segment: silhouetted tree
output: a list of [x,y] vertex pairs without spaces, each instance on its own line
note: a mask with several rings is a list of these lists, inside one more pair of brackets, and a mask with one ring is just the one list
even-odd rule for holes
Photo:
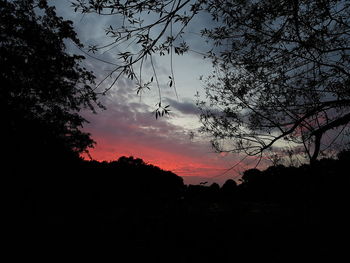
[[2,122],[1,137],[5,142],[3,149],[10,160],[36,162],[52,161],[57,163],[64,162],[78,158],[78,154],[93,146],[93,141],[88,133],[80,131],[85,120],[79,112],[84,108],[92,110],[97,106],[102,107],[97,101],[97,97],[90,85],[94,83],[95,75],[79,64],[85,57],[67,53],[65,42],[71,41],[78,46],[83,47],[73,29],[72,22],[64,20],[56,15],[55,8],[48,5],[46,0],[11,1],[0,0],[0,23],[1,27],[0,46],[0,62],[2,69],[0,73],[1,90],[0,95],[0,111]]
[[212,192],[217,193],[219,192],[220,188],[219,184],[215,183],[212,183],[209,187]]
[[180,197],[184,189],[183,179],[172,172],[163,170],[156,166],[145,163],[142,159],[138,158],[122,156],[116,161],[106,162],[86,161],[81,165],[86,168],[84,174],[89,174],[93,179],[97,173],[104,178],[107,178],[106,184],[113,188],[116,185],[123,186],[116,191],[128,195],[133,195],[137,198],[141,198],[142,195],[149,197],[156,197],[160,199],[175,198]]
[[345,162],[349,162],[350,160],[350,150],[348,149],[346,150],[342,150],[344,151],[339,152],[337,156],[339,160]]
[[242,178],[243,183],[253,183],[258,180],[259,180],[259,177],[261,177],[262,173],[260,170],[256,169],[249,169],[244,172]]
[[236,194],[237,188],[237,183],[232,179],[228,179],[222,186],[220,190],[224,197],[225,198],[231,198]]
[[139,158],[135,158],[132,156],[129,157],[123,156],[117,160],[117,163],[120,165],[125,165],[137,167],[138,166],[147,166],[145,162],[141,159]]
[[210,11],[215,14],[221,26],[207,30],[202,33],[222,49],[213,55],[216,72],[207,80],[206,94],[210,102],[208,107],[204,102],[198,102],[202,112],[203,131],[214,135],[213,145],[218,151],[243,152],[249,155],[260,155],[266,150],[282,141],[292,147],[299,146],[311,162],[315,162],[320,152],[333,145],[336,150],[343,145],[335,144],[338,136],[346,138],[346,132],[350,119],[350,65],[350,39],[348,32],[350,25],[350,4],[345,0],[331,1],[284,1],[215,1]]
[[[349,59],[350,42],[348,32],[350,25],[350,5],[346,0],[324,1],[315,0],[307,1],[266,1],[236,0],[232,1],[180,0],[161,1],[157,0],[138,1],[94,0],[90,1],[76,0],[73,4],[75,11],[79,10],[83,13],[96,13],[100,15],[114,15],[124,22],[119,25],[110,25],[105,33],[113,38],[110,44],[101,46],[90,46],[91,51],[122,45],[129,47],[132,43],[134,48],[118,53],[121,63],[108,76],[115,76],[115,81],[123,74],[136,81],[137,93],[150,89],[154,78],[159,90],[160,86],[152,58],[154,54],[170,55],[171,76],[168,85],[175,87],[175,82],[172,65],[173,54],[183,54],[192,49],[186,42],[186,29],[197,15],[207,16],[213,25],[199,28],[204,41],[208,40],[214,46],[203,55],[212,59],[216,71],[206,82],[206,100],[197,102],[202,112],[203,131],[213,135],[212,145],[217,151],[244,152],[249,155],[259,155],[279,142],[283,140],[293,146],[300,146],[312,163],[317,159],[320,152],[336,141],[325,138],[346,134],[344,129],[350,122],[349,104],[350,106],[349,81],[350,76]],[[136,66],[142,71],[145,59],[150,59],[154,77],[146,80],[135,70]],[[168,112],[168,107],[162,104],[160,95],[156,117]]]
[[232,179],[228,179],[223,185],[221,189],[223,189],[221,190],[225,192],[228,191],[226,192],[234,191],[236,189],[237,185],[237,183]]

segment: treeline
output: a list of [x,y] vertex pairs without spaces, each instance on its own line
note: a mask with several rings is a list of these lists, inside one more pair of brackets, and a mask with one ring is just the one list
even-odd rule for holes
[[320,201],[320,199],[331,199],[337,196],[345,195],[348,190],[350,177],[348,170],[348,165],[350,161],[350,151],[341,151],[336,159],[329,158],[320,160],[312,165],[305,164],[298,167],[291,166],[287,167],[282,165],[271,166],[262,171],[258,169],[249,169],[244,172],[239,185],[231,179],[227,180],[221,188],[215,182],[211,186],[197,185],[188,187],[189,192],[195,192],[204,196],[220,196],[227,199],[228,198],[244,201],[248,201],[289,203],[290,204],[307,200]]
[[[349,180],[348,165],[350,158],[350,151],[342,151],[336,159],[323,159],[312,165],[303,165],[299,167],[271,166],[265,170],[251,169],[244,172],[239,184],[230,178],[221,187],[215,183],[209,186],[205,185],[185,185],[182,178],[172,172],[163,170],[158,167],[145,163],[142,159],[131,157],[121,157],[117,160],[112,162],[80,161],[71,166],[64,164],[49,168],[45,166],[39,166],[37,171],[19,165],[14,176],[16,180],[15,191],[20,202],[22,216],[29,218],[62,214],[66,218],[71,213],[80,216],[78,211],[83,207],[89,215],[97,215],[102,216],[115,214],[119,207],[129,207],[132,211],[142,207],[141,213],[152,215],[165,213],[165,206],[168,212],[172,209],[182,209],[188,211],[196,211],[200,208],[202,214],[222,211],[233,208],[236,204],[256,204],[264,206],[271,204],[282,206],[289,209],[291,214],[303,217],[305,210],[309,209],[316,213],[307,220],[320,220],[319,213],[332,210],[342,210],[342,206],[348,205]],[[83,213],[83,218],[88,215]]]
[[311,224],[328,226],[332,224],[339,226],[346,225],[349,203],[350,177],[349,173],[350,151],[342,151],[336,159],[322,159],[312,165],[303,165],[299,167],[271,166],[264,170],[250,169],[244,172],[239,184],[230,179],[225,182],[221,188],[215,183],[209,186],[199,185],[188,185],[185,192],[185,198],[187,205],[193,209],[201,208],[201,214],[209,214],[214,211],[218,213],[235,213],[237,218],[242,217],[241,223],[245,224],[245,219],[249,220],[264,222],[268,225],[279,223],[306,225]]
[[272,258],[277,261],[283,259],[287,255],[296,260],[303,255],[317,259],[329,257],[331,253],[342,249],[332,250],[326,240],[331,240],[338,246],[340,237],[345,235],[349,218],[348,214],[349,202],[349,177],[347,169],[350,158],[350,151],[340,153],[337,159],[322,159],[312,166],[308,165],[296,167],[273,166],[262,171],[255,169],[245,171],[239,184],[232,180],[227,180],[221,187],[217,184],[208,185],[185,185],[181,177],[132,157],[123,157],[111,162],[83,161],[73,166],[59,165],[52,169],[42,169],[38,174],[28,173],[17,174],[17,180],[10,204],[15,208],[12,221],[14,234],[24,244],[29,244],[34,237],[39,237],[43,241],[73,244],[77,242],[86,246],[112,246],[119,253],[131,250],[130,259],[151,259],[155,262],[222,262],[233,259],[247,260]]

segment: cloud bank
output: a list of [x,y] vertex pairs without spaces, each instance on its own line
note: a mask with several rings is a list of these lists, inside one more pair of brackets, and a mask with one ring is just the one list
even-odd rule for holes
[[[208,140],[200,137],[194,141],[190,139],[189,132],[199,126],[198,117],[198,111],[192,98],[196,92],[201,88],[198,77],[211,69],[210,63],[206,63],[197,55],[189,54],[188,56],[174,57],[174,66],[177,89],[180,99],[176,99],[173,91],[163,83],[164,93],[164,102],[171,105],[173,115],[157,119],[152,114],[154,103],[159,99],[157,88],[152,89],[142,100],[136,95],[135,84],[126,78],[121,78],[106,96],[101,96],[101,100],[107,109],[94,114],[87,112],[82,113],[89,122],[84,126],[84,130],[91,133],[92,137],[97,143],[95,148],[90,151],[92,158],[101,161],[108,161],[115,160],[122,156],[134,156],[184,177],[186,183],[198,183],[202,181],[216,181],[221,183],[229,178],[238,178],[240,170],[245,168],[244,164],[222,176],[225,171],[239,160],[237,156],[226,156],[214,153]],[[104,30],[109,24],[116,25],[115,17],[110,16],[104,17],[90,14],[84,15],[73,12],[69,1],[54,1],[58,14],[67,19],[72,20],[79,37],[84,44],[102,44],[112,40],[105,36]],[[93,59],[90,55],[86,55],[85,66],[93,71],[97,77],[97,82],[105,78],[112,69],[113,65],[100,61],[102,60],[114,63],[119,63],[115,55],[121,50],[113,49],[108,52],[92,54],[100,59]],[[169,71],[169,61],[164,58],[155,58],[154,62],[159,70],[159,79],[168,81]],[[107,79],[99,89],[102,91],[112,83],[113,79]],[[71,52],[79,54],[80,50],[68,43],[67,47]],[[193,39],[198,45],[198,39]],[[193,32],[196,28],[190,28]]]

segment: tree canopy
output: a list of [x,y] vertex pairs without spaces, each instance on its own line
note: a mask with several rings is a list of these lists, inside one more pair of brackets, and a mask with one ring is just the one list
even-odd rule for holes
[[65,41],[72,41],[79,46],[83,47],[73,29],[72,22],[57,16],[54,7],[49,7],[46,0],[8,1],[1,0],[0,5],[0,23],[1,27],[0,42],[0,63],[2,67],[0,74],[1,85],[0,98],[0,104],[2,120],[2,127],[3,150],[10,160],[32,162],[40,158],[42,163],[49,160],[55,161],[70,160],[93,145],[93,141],[88,133],[82,131],[81,127],[85,121],[80,112],[84,107],[92,110],[98,105],[97,96],[93,91],[91,86],[95,78],[92,73],[80,65],[84,57],[67,53]]
[[[219,150],[232,151],[243,151],[250,155],[260,154],[283,140],[293,146],[301,145],[311,162],[315,161],[321,151],[326,149],[336,141],[339,136],[346,135],[346,128],[350,121],[350,63],[350,40],[349,36],[350,22],[350,4],[345,1],[225,1],[219,5],[214,5],[211,10],[222,20],[222,26],[211,30],[204,30],[204,35],[213,40],[216,45],[227,47],[218,56],[214,55],[215,75],[207,80],[207,96],[212,107],[208,108],[201,103],[203,130],[214,135],[213,145]],[[232,148],[224,147],[227,138],[234,141]]]
[[[350,3],[344,0],[272,1],[238,0],[231,1],[211,0],[176,0],[160,1],[154,0],[140,1],[94,0],[88,1],[78,0],[73,3],[74,8],[84,13],[94,12],[103,15],[114,15],[118,17],[120,24],[110,25],[105,32],[113,38],[110,44],[103,46],[91,46],[91,51],[128,44],[127,46],[134,44],[135,49],[119,53],[121,64],[108,76],[115,76],[115,82],[122,73],[136,80],[139,92],[145,88],[149,89],[152,81],[143,81],[141,75],[144,59],[150,59],[158,89],[159,85],[152,60],[153,55],[170,54],[170,65],[172,73],[172,54],[185,54],[190,48],[186,40],[186,27],[199,14],[207,15],[212,24],[207,27],[203,26],[200,31],[203,40],[212,43],[212,48],[204,55],[212,59],[215,73],[206,80],[206,100],[199,99],[198,104],[201,110],[202,131],[213,135],[213,145],[216,150],[230,152],[244,152],[249,155],[260,155],[273,147],[287,145],[301,148],[311,161],[315,161],[321,152],[337,142],[343,145],[341,137],[348,134],[350,95],[349,84],[350,80],[349,55]],[[173,73],[169,85],[176,87]],[[164,109],[159,102],[160,113]]]

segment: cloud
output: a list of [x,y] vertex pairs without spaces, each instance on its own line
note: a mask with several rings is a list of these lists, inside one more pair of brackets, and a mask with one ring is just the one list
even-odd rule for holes
[[[94,114],[87,112],[83,115],[91,122],[85,126],[84,130],[92,134],[92,136],[97,143],[96,147],[90,151],[92,158],[102,161],[105,160],[109,161],[117,159],[121,156],[133,156],[141,158],[145,161],[167,170],[171,170],[181,176],[202,177],[214,177],[225,171],[236,160],[231,156],[224,156],[213,152],[210,147],[209,142],[200,138],[196,142],[191,141],[187,131],[183,126],[172,123],[172,117],[167,117],[156,119],[151,113],[151,108],[143,103],[135,102],[131,94],[133,91],[125,86],[121,85],[115,88],[109,95],[104,98],[106,104],[107,110]],[[185,112],[192,114],[194,110],[190,103],[177,103],[175,106]],[[220,178],[212,179],[221,183],[225,179],[240,176],[234,171]]]
[[180,101],[169,98],[167,98],[166,101],[169,105],[178,111],[183,114],[190,115],[197,115],[199,114],[199,110],[193,101],[188,100]]
[[[121,156],[135,156],[164,169],[173,171],[190,182],[198,182],[204,178],[221,183],[227,179],[239,177],[238,169],[221,176],[223,172],[238,161],[237,156],[225,156],[213,153],[209,141],[201,137],[195,141],[191,141],[188,135],[189,129],[199,125],[197,116],[199,112],[194,102],[188,98],[193,97],[200,85],[198,77],[211,70],[211,63],[203,63],[202,57],[191,55],[174,56],[173,62],[177,91],[181,100],[163,98],[165,103],[170,104],[175,113],[170,116],[156,119],[152,113],[154,104],[159,100],[158,91],[156,85],[141,99],[136,95],[135,84],[129,79],[122,77],[116,82],[114,86],[105,96],[101,96],[100,101],[108,108],[95,114],[88,111],[83,112],[84,117],[89,121],[84,127],[85,131],[89,132],[97,143],[96,147],[89,152],[94,159],[111,161],[117,159]],[[109,24],[116,25],[115,16],[100,16],[91,14],[83,15],[79,13],[74,13],[69,1],[54,1],[59,15],[74,21],[74,25],[79,37],[84,44],[100,44],[107,43],[112,40],[105,36],[104,28]],[[174,90],[167,85],[169,73],[169,57],[155,57],[153,62],[157,69],[157,74],[163,94],[175,99]],[[94,72],[97,77],[97,82],[103,79],[113,70],[114,66],[86,56],[85,65]],[[93,54],[100,59],[114,63],[118,63],[117,55],[118,49],[113,49],[108,52]],[[144,64],[145,71],[143,75],[145,80],[150,78],[154,74],[151,66],[147,60]],[[197,36],[192,38],[189,33],[190,41],[195,49],[202,47],[202,40]],[[114,79],[109,77],[96,91],[102,91],[110,86]],[[67,47],[71,52],[82,54],[76,47],[68,43]],[[238,168],[243,170],[244,164]],[[187,123],[191,123],[186,128]]]

